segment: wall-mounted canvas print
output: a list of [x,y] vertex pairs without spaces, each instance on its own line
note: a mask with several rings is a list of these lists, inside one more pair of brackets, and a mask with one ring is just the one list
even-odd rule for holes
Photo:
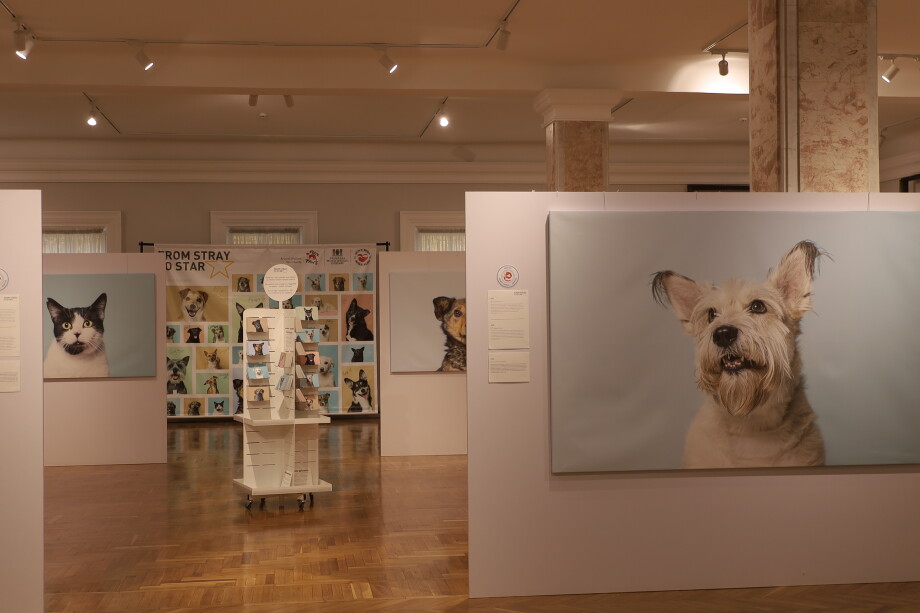
[[391,337],[390,359],[392,372],[466,372],[466,326],[465,273],[461,271],[427,272],[399,272],[390,274],[390,315]]
[[593,212],[553,212],[549,222],[552,464],[554,472],[772,467],[920,463],[920,416],[916,409],[920,380],[914,375],[920,363],[920,329],[903,323],[914,319],[920,284],[908,282],[920,260],[920,217],[917,213]]
[[[44,378],[79,378],[144,377],[156,375],[156,315],[155,274],[50,274],[43,276],[46,313],[43,319]],[[181,333],[177,328],[171,334]]]

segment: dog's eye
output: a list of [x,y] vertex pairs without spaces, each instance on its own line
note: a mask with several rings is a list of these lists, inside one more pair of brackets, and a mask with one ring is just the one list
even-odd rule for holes
[[458,310],[455,310],[453,314],[456,317],[460,317],[463,315],[462,311]]
[[710,323],[717,317],[717,313],[715,309],[711,307],[708,311],[708,320]]
[[759,300],[755,300],[750,303],[748,310],[752,313],[758,314],[762,314],[767,312],[767,306],[763,301]]

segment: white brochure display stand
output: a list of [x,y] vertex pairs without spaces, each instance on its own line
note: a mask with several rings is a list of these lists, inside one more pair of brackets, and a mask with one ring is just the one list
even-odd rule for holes
[[[244,425],[243,455],[243,479],[234,479],[234,484],[247,492],[246,508],[250,508],[256,496],[264,504],[267,495],[297,494],[299,506],[303,509],[308,496],[312,506],[314,492],[332,492],[332,485],[318,477],[319,425],[329,423],[331,418],[320,414],[315,390],[318,367],[314,364],[318,349],[318,338],[310,334],[310,320],[316,317],[310,308],[300,307],[296,309],[248,309],[243,312],[244,341],[243,413],[233,417]],[[266,274],[266,290],[270,278]]]

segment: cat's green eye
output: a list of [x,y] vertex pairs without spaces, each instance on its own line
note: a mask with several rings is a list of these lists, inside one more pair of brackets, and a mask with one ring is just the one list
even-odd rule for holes
[[93,325],[93,323],[92,322],[87,320],[88,321],[84,321],[83,326],[85,328],[92,327]]
[[68,322],[66,322],[62,324],[62,328],[65,330],[69,330],[72,328],[72,324]]

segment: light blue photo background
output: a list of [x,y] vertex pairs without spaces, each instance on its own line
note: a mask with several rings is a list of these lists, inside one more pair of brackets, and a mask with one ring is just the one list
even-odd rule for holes
[[920,213],[857,212],[787,213],[747,212],[629,213],[617,212],[551,212],[549,218],[552,471],[558,472],[679,469],[685,433],[704,396],[695,386],[693,341],[682,330],[673,312],[653,302],[650,284],[652,273],[669,269],[699,281],[721,282],[733,276],[760,283],[798,241],[812,240],[831,255],[822,259],[813,289],[814,311],[803,316],[800,342],[808,395],[825,440],[828,465],[920,463],[920,328],[917,324],[917,306],[920,302]]
[[[43,274],[45,305],[49,297],[68,308],[90,306],[102,292],[108,294],[104,322],[104,337],[111,378],[156,376],[156,333],[165,334],[162,330],[156,330],[155,274],[147,273],[127,274]],[[53,340],[53,325],[46,307],[42,317],[43,337],[43,355],[47,354],[48,347]]]

